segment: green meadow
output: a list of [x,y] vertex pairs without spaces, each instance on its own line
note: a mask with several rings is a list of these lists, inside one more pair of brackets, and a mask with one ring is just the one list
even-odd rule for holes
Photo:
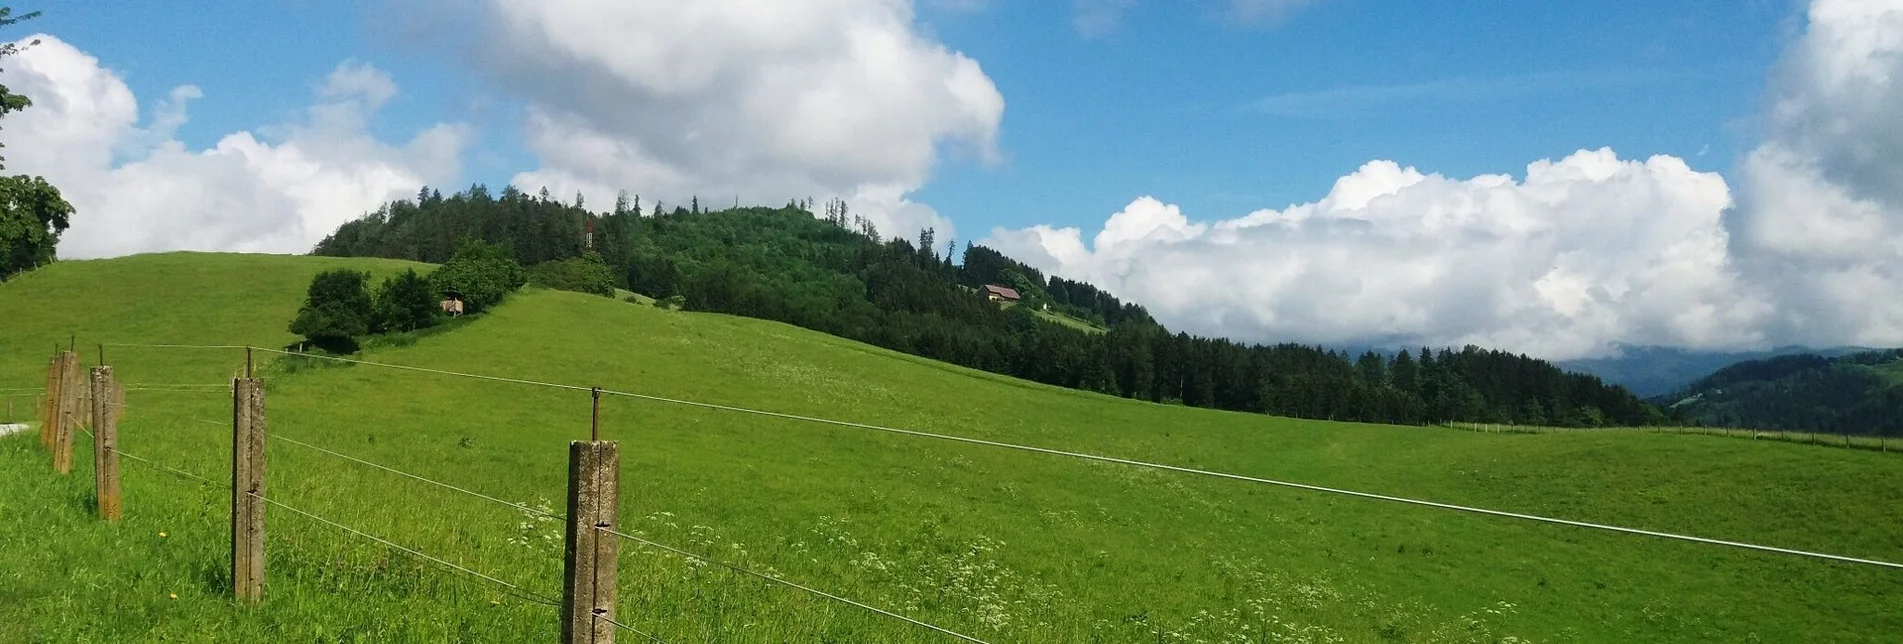
[[[621,442],[621,530],[996,642],[1893,642],[1903,630],[1903,571],[1471,514],[909,436],[609,396],[600,405],[602,438]],[[363,360],[609,389],[992,440],[1480,507],[1903,562],[1903,455],[1681,433],[1602,432],[1502,433],[1309,421],[1136,402],[962,369],[772,322],[679,311],[563,291],[524,290],[490,313],[443,331],[371,343]],[[0,641],[13,642],[515,642],[556,640],[558,613],[535,597],[560,597],[560,523],[277,440],[268,443],[267,493],[274,500],[518,585],[511,591],[280,509],[269,509],[266,601],[242,608],[228,600],[228,491],[130,461],[123,463],[125,520],[110,525],[92,517],[91,442],[78,436],[73,474],[56,476],[34,432],[0,438]],[[256,353],[271,433],[510,501],[562,511],[568,442],[589,437],[588,393]],[[39,388],[53,345],[75,338],[88,365],[103,344],[287,345],[286,328],[315,272],[344,265],[387,275],[412,264],[376,260],[177,253],[58,263],[0,285],[0,388]],[[622,545],[618,620],[669,642],[951,642],[945,635],[633,543]],[[215,481],[229,480],[230,395],[217,387],[243,369],[243,351],[104,346],[105,358],[128,388],[121,449]]]

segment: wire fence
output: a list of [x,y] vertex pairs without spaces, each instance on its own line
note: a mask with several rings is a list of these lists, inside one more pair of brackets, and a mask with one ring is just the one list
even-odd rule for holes
[[[978,638],[778,577],[714,559],[656,541],[597,526],[597,530],[668,552],[778,584],[971,642],[986,643]],[[474,570],[289,505],[268,496],[250,493],[266,503],[304,517],[452,570],[476,577],[527,601],[555,606],[561,605],[554,599]],[[299,440],[272,433],[266,439],[285,443],[538,516],[565,521],[565,516],[553,513],[391,467]],[[170,473],[227,490],[231,487],[192,473],[115,449],[118,454]],[[597,613],[595,618],[652,641],[666,643],[662,638]],[[223,427],[229,424],[189,416],[186,420]],[[120,408],[129,407],[118,402]]]
[[[1892,437],[1884,434],[1870,435],[1858,435],[1830,432],[1716,427],[1662,426],[1607,427],[1582,428],[1483,423],[1444,423],[1449,428],[1484,433],[1523,434],[1566,434],[1604,432],[1637,432],[1682,434],[1772,441],[1883,452],[1891,452],[1888,447]],[[1903,449],[1903,437],[1898,437],[1899,447]]]
[[[478,374],[239,345],[134,344],[107,344],[102,346],[192,350],[247,350],[411,372],[606,395],[674,405],[1044,455],[1089,462],[1111,464],[1473,514],[1855,564],[1903,570],[1903,564],[1893,562],[1477,507],[1332,487],[1060,449],[653,395],[505,376]],[[985,644],[983,639],[787,579],[604,526],[594,526],[596,531],[830,601],[862,610],[963,641]],[[262,502],[338,530],[350,536],[375,543],[485,583],[525,601],[560,606],[551,597],[279,501],[263,494],[249,493]],[[542,517],[564,521],[566,517],[521,503],[419,475],[288,436],[266,433],[267,441],[279,442]],[[220,394],[232,391],[232,385],[213,383],[146,383],[125,386],[127,391]],[[230,486],[148,458],[114,449],[119,456],[174,475],[229,490]],[[595,618],[650,641],[665,640],[598,613]],[[232,423],[191,417],[191,421],[223,427]],[[126,409],[124,402],[98,401]]]
[[[247,493],[270,505],[342,531],[348,535],[374,542],[452,571],[459,572],[489,583],[508,594],[522,600],[549,606],[560,606],[559,601],[547,596],[427,553],[394,542],[308,511],[291,506],[266,495]],[[227,491],[232,488],[228,482],[224,483],[151,459],[135,455],[115,447],[112,451],[119,456],[173,475]],[[89,437],[93,436],[92,431],[81,429]],[[193,418],[201,422],[212,422]]]
[[1620,526],[1484,508],[1309,484],[1027,445],[771,411],[584,386],[386,363],[272,349],[256,350],[291,356],[320,359],[399,370],[602,394],[700,408],[969,444],[1245,482],[1469,513],[1643,536],[1874,566],[1903,570],[1903,564],[1892,562]]

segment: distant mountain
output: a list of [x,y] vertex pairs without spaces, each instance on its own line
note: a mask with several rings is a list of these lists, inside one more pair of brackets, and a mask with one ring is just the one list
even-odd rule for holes
[[1663,406],[1676,421],[1706,425],[1859,434],[1903,435],[1903,349],[1888,349],[1828,357],[1812,354],[1785,355],[1737,363],[1723,368],[1674,393],[1652,399],[1654,403]]
[[1733,364],[1788,355],[1810,354],[1825,357],[1834,357],[1872,350],[1867,348],[1847,347],[1824,349],[1790,346],[1751,352],[1707,352],[1665,347],[1628,345],[1620,347],[1621,355],[1615,357],[1561,361],[1556,363],[1563,368],[1596,376],[1607,382],[1623,386],[1637,395],[1648,398],[1666,395],[1679,390],[1704,377]]

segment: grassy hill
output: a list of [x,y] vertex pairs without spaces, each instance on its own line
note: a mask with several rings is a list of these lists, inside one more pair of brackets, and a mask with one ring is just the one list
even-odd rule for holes
[[[622,525],[649,538],[751,567],[997,642],[1520,641],[1882,641],[1903,629],[1903,573],[1424,508],[622,398],[603,398],[603,437],[622,442]],[[1501,509],[1872,558],[1903,561],[1903,459],[1896,455],[1682,435],[1596,432],[1525,435],[1308,421],[1146,403],[1013,380],[756,319],[671,311],[593,296],[536,290],[452,331],[366,353],[369,360],[582,385],[967,436]],[[0,438],[0,641],[546,641],[555,638],[556,611],[286,512],[269,510],[270,568],[266,603],[240,611],[224,597],[228,492],[126,462],[124,522],[105,526],[90,517],[90,458],[58,478],[32,434]],[[386,369],[279,361],[263,365],[270,432],[517,502],[561,507],[567,441],[588,436],[587,394]],[[339,265],[389,272],[403,262],[259,256],[168,254],[56,265],[0,286],[0,387],[37,387],[54,341],[280,345],[309,275]],[[560,582],[560,525],[283,442],[269,443],[269,492],[274,499],[546,594]],[[620,620],[674,642],[947,642],[902,623],[627,544],[622,553]],[[229,477],[229,396],[148,389],[129,392],[121,449],[217,480]],[[241,351],[107,348],[121,382],[160,385],[223,383],[242,363]]]

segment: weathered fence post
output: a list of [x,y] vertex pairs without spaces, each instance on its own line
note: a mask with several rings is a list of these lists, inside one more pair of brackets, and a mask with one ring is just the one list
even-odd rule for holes
[[256,603],[262,600],[265,571],[264,539],[265,473],[264,445],[265,433],[264,391],[261,381],[246,378],[235,380],[233,390],[232,497],[231,532],[233,597],[241,603]]
[[59,376],[62,364],[61,356],[56,352],[49,362],[46,383],[46,392],[39,409],[40,427],[40,437],[42,445],[48,449],[52,448],[54,428],[58,406],[59,394]]
[[68,352],[62,356],[59,403],[54,428],[52,463],[55,471],[62,475],[70,474],[72,467],[72,455],[73,435],[78,424],[76,416],[80,413],[79,404],[78,360],[76,353]]
[[112,386],[111,390],[110,401],[114,409],[114,414],[115,420],[122,420],[126,417],[125,396],[126,391],[123,384],[118,382],[115,377],[111,382]]
[[614,620],[617,593],[617,571],[618,537],[603,530],[616,528],[618,500],[618,443],[611,441],[576,441],[571,443],[570,456],[564,570],[562,644],[610,644],[614,643],[615,627],[605,620]]
[[92,425],[92,401],[91,374],[79,361],[77,352],[74,354],[75,394],[76,401],[73,422],[75,431],[80,428],[91,429]]
[[97,506],[99,517],[103,520],[116,523],[121,516],[120,480],[118,462],[116,429],[117,425],[117,409],[112,400],[115,387],[112,368],[108,366],[99,366],[92,370],[91,379],[94,458]]

